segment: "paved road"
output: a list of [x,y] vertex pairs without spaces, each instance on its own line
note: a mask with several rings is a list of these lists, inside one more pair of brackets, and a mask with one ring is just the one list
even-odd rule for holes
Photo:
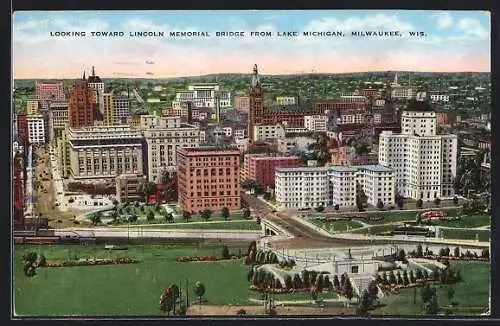
[[255,197],[242,192],[242,198],[247,202],[251,209],[253,214],[269,220],[285,229],[295,237],[291,239],[281,240],[275,241],[277,242],[270,241],[272,246],[283,248],[305,248],[344,247],[347,245],[354,244],[365,245],[371,242],[368,240],[364,240],[355,239],[351,241],[350,239],[333,239],[330,237],[325,236],[310,228],[306,227],[292,218],[290,213],[272,212],[273,208],[259,199]]

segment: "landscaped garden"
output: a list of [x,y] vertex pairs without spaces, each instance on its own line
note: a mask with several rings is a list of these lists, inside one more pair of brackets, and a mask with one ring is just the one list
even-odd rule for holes
[[[462,281],[454,284],[437,284],[430,286],[436,288],[437,305],[440,312],[444,313],[448,310],[453,315],[478,315],[483,312],[489,306],[490,288],[490,264],[478,262],[467,262],[451,261],[450,266],[454,269],[460,271]],[[422,288],[414,289],[401,289],[398,294],[392,294],[386,299],[385,305],[371,311],[370,314],[377,315],[399,315],[414,316],[425,315],[424,304],[422,300]]]

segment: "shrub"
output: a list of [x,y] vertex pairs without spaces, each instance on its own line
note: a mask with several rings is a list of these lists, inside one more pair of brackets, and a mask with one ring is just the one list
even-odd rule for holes
[[236,314],[239,315],[246,315],[247,313],[245,309],[239,309]]

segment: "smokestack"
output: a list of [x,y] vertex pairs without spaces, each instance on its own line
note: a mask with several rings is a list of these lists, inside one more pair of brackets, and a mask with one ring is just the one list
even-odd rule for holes
[[192,124],[192,102],[187,102],[188,118],[188,124]]

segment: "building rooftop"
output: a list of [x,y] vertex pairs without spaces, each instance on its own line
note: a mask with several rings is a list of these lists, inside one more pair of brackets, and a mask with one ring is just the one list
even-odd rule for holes
[[427,112],[434,112],[434,110],[430,105],[428,102],[416,101],[412,101],[404,110],[404,111],[408,111]]
[[256,153],[252,154],[245,154],[255,160],[273,160],[292,159],[297,159],[300,157],[296,156],[276,155],[270,155],[266,153]]
[[356,172],[357,170],[356,168],[347,166],[330,166],[328,167],[309,167],[287,168],[277,168],[276,171],[279,172],[330,172],[328,171],[335,172]]
[[355,167],[358,169],[362,169],[371,171],[376,172],[393,172],[394,170],[388,167],[378,164],[374,165],[359,165]]
[[200,152],[214,152],[233,151],[238,151],[239,154],[239,152],[238,148],[234,146],[201,146],[203,147],[186,148],[188,147],[182,148],[180,148],[180,150],[193,153]]

